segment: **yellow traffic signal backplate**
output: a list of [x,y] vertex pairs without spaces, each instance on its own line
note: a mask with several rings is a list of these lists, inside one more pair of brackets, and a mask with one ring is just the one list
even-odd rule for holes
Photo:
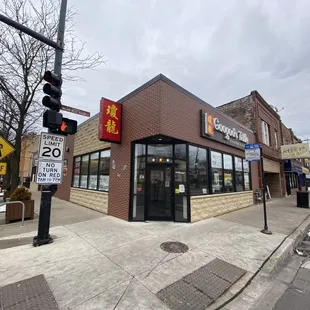
[[2,137],[0,135],[0,160],[3,159],[15,151],[15,148],[6,140]]

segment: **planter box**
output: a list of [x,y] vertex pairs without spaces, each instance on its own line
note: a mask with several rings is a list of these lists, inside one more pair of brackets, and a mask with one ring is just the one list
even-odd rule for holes
[[[6,224],[10,223],[12,221],[21,221],[22,219],[22,205],[19,203],[15,203],[11,204],[7,204],[6,207]],[[23,201],[25,205],[25,217],[24,215],[25,220],[28,219],[34,219],[34,200],[30,200],[28,201]]]

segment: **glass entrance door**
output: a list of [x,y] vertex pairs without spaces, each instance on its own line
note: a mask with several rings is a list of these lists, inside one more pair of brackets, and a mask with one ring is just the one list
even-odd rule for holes
[[149,165],[147,172],[147,209],[146,220],[172,220],[172,197],[171,174],[171,166],[163,166]]

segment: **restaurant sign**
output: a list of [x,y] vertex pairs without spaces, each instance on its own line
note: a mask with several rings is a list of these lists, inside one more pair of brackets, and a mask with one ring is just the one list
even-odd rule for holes
[[217,141],[226,143],[239,148],[244,148],[245,144],[249,144],[249,139],[246,133],[237,128],[233,127],[223,120],[213,116],[212,114],[204,112],[205,111],[201,110],[201,127],[202,131],[201,133],[203,137],[207,137],[213,139]]
[[289,159],[295,159],[310,158],[309,146],[308,143],[297,143],[299,144],[283,145],[281,147],[281,154],[282,160]]
[[121,143],[122,119],[122,104],[118,103],[105,98],[102,98],[100,102],[99,124],[98,133],[98,137],[100,141],[105,141],[115,143]]

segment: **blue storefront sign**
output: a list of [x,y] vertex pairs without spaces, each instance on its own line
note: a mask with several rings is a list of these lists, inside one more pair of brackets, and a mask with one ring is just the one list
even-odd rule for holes
[[284,165],[284,171],[287,172],[294,172],[300,174],[302,174],[302,164],[297,160],[294,159],[290,160],[285,160]]
[[258,144],[246,144],[245,147],[245,159],[250,162],[253,161],[260,161],[261,157],[260,145]]

